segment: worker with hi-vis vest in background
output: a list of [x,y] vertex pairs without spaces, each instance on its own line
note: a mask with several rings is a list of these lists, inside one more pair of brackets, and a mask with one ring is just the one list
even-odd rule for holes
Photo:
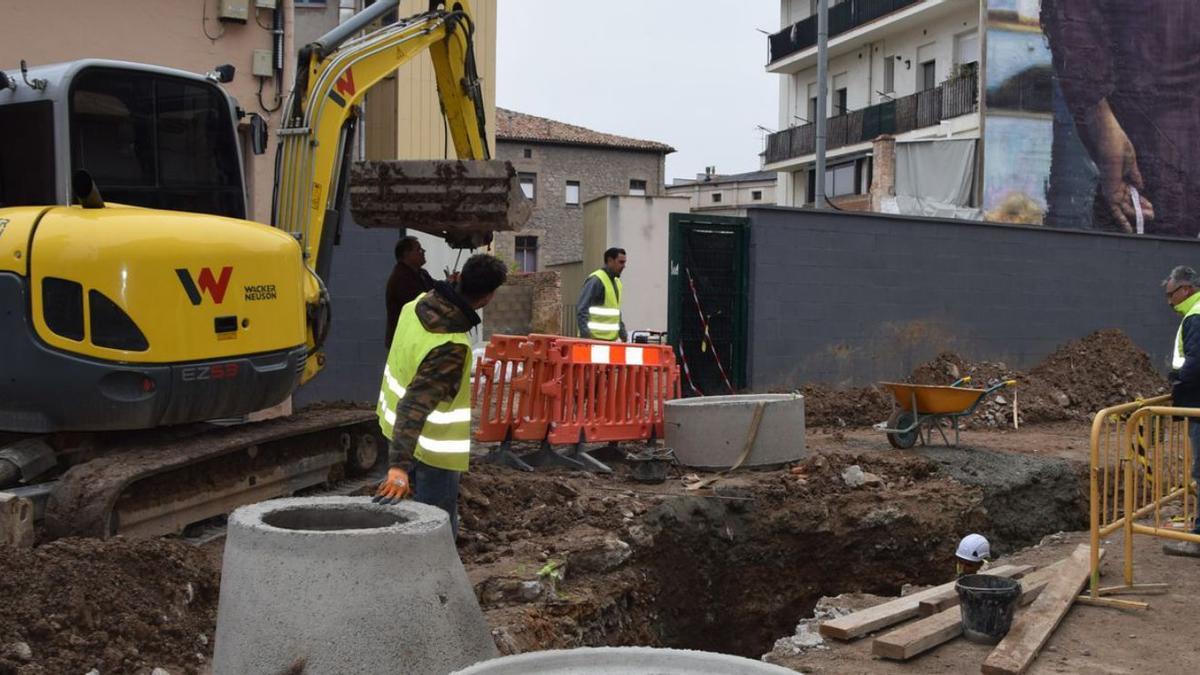
[[593,272],[584,283],[577,306],[577,324],[579,337],[609,341],[626,341],[627,337],[626,329],[620,311],[623,288],[620,276],[626,265],[626,253],[624,249],[614,247],[606,250],[604,254],[604,266]]

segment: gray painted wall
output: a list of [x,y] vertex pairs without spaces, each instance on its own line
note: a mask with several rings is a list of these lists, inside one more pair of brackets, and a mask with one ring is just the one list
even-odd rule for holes
[[299,406],[318,401],[361,401],[374,402],[378,397],[383,365],[386,361],[387,353],[384,338],[386,317],[385,298],[386,283],[394,264],[394,246],[400,235],[397,230],[366,229],[352,223],[345,223],[340,246],[334,248],[330,278],[327,283],[332,300],[333,321],[325,347],[326,362],[325,369],[296,393],[294,403]]
[[1123,329],[1165,372],[1167,353],[1179,319],[1164,300],[1160,282],[1176,264],[1200,265],[1200,242],[1018,226],[768,207],[750,210],[751,246],[750,380],[756,390],[819,382],[853,386],[902,376],[946,348],[973,360],[1001,361],[1016,369],[1032,366],[1063,343],[1102,328]]

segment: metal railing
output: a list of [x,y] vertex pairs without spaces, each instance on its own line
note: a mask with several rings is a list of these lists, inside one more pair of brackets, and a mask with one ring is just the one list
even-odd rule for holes
[[[1146,604],[1103,598],[1107,594],[1164,592],[1164,584],[1133,584],[1133,535],[1144,534],[1169,539],[1200,542],[1199,536],[1173,526],[1163,508],[1171,502],[1180,501],[1181,521],[1185,526],[1195,504],[1191,490],[1191,455],[1186,425],[1200,423],[1200,409],[1169,407],[1170,395],[1105,408],[1095,415],[1092,426],[1090,448],[1090,536],[1091,552],[1090,599],[1091,603],[1143,608]],[[1118,531],[1124,533],[1124,586],[1100,588],[1099,571],[1101,539]],[[1138,523],[1149,518],[1150,524]]]
[[[936,126],[943,120],[974,112],[977,108],[977,77],[973,74],[949,79],[936,87],[907,96],[831,117],[827,121],[827,148],[830,149],[872,140],[882,134],[897,134],[921,128]],[[767,139],[766,162],[771,163],[815,153],[815,124],[807,124],[772,133]]]
[[[924,0],[844,0],[839,3],[831,5],[829,9],[829,38],[834,37],[911,5],[917,4]],[[817,42],[817,16],[813,15],[769,36],[769,64],[795,53],[815,46]]]

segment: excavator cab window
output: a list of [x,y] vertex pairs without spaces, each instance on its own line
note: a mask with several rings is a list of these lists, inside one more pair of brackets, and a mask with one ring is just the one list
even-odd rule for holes
[[55,203],[55,148],[53,128],[53,106],[48,100],[0,106],[0,128],[5,134],[0,143],[0,206],[46,205]]
[[245,202],[234,127],[226,97],[217,86],[163,74],[95,67],[79,73],[73,80],[70,98],[70,115],[72,172],[81,168],[90,172],[105,201],[146,207],[204,213],[241,218],[245,216]]

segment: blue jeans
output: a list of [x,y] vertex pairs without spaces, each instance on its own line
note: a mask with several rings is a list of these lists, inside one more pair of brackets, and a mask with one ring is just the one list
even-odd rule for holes
[[457,501],[459,490],[460,472],[433,467],[414,459],[410,475],[414,501],[440,508],[448,514],[454,540],[457,541],[458,527]]
[[[1188,431],[1192,454],[1191,475],[1193,480],[1200,486],[1200,419],[1189,419],[1188,424]],[[1193,528],[1193,533],[1200,534],[1200,515],[1198,515]],[[1200,511],[1200,503],[1197,503],[1198,511]],[[1200,498],[1196,501],[1200,502]]]

